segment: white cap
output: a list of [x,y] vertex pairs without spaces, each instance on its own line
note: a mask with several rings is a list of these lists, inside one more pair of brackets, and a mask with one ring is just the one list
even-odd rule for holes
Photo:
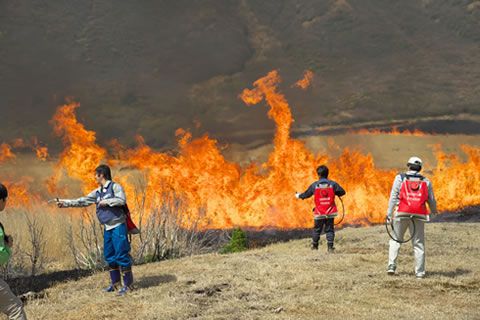
[[410,157],[407,163],[407,165],[415,165],[422,166],[422,161],[419,157],[413,156],[414,157]]

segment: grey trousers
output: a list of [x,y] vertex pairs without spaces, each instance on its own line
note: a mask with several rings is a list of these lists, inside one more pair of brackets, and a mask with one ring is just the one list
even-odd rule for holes
[[8,316],[9,320],[27,320],[25,313],[23,309],[23,305],[21,301],[18,297],[14,295],[7,283],[2,279],[0,279],[0,311]]
[[[415,233],[413,237],[412,242],[414,252],[415,264],[415,272],[417,276],[421,276],[425,275],[425,236],[424,232],[425,226],[425,221],[414,219],[415,225]],[[410,219],[395,218],[393,222],[394,230],[393,236],[398,240],[403,241],[407,228],[409,229],[411,234],[413,231],[413,225]],[[388,265],[393,265],[395,269],[397,264],[396,264],[399,251],[401,244],[393,240],[390,240],[389,245],[389,258]]]

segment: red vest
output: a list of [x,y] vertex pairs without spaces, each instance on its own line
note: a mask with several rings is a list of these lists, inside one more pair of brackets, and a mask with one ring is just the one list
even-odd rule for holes
[[338,213],[338,211],[335,202],[335,192],[332,186],[327,183],[323,183],[325,184],[320,184],[316,187],[314,195],[314,200],[315,204],[314,213],[315,216],[328,217],[335,217]]
[[428,186],[426,182],[423,177],[407,176],[403,180],[401,185],[399,197],[399,202],[398,213],[404,213],[408,214],[421,215],[425,216],[429,214],[426,205],[428,198]]

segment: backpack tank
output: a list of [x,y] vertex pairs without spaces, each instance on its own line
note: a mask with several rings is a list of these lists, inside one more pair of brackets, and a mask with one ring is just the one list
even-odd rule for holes
[[408,175],[402,175],[402,183],[400,188],[399,199],[399,203],[397,212],[397,216],[415,216],[421,218],[425,218],[429,215],[429,211],[427,210],[426,203],[428,199],[428,185],[423,176],[417,175],[412,176]]
[[314,213],[315,218],[332,218],[338,216],[338,210],[335,203],[335,192],[333,187],[330,183],[324,182],[326,183],[320,183],[316,186],[314,194],[314,200],[315,204]]

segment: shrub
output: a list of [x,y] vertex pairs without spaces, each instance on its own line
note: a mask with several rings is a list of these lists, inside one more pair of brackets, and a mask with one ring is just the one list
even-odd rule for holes
[[223,247],[220,252],[221,253],[223,254],[239,252],[246,250],[248,247],[247,235],[246,234],[242,229],[238,228],[237,228],[233,230],[231,238],[228,244]]

